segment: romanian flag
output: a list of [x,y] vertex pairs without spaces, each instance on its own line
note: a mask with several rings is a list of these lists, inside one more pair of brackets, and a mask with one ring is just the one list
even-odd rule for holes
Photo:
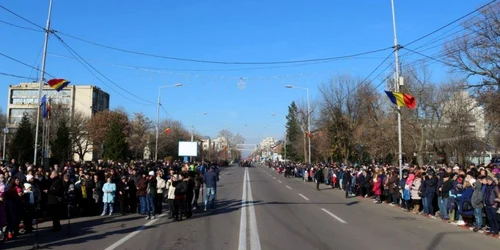
[[169,134],[170,132],[170,128],[166,128],[164,131],[165,134]]
[[396,104],[398,106],[405,106],[411,109],[414,109],[416,106],[416,101],[414,97],[408,94],[404,93],[397,92],[385,91],[385,92],[390,99],[392,103]]
[[65,87],[68,85],[69,85],[70,81],[63,79],[52,79],[48,81],[48,85],[53,88],[59,92],[60,91]]

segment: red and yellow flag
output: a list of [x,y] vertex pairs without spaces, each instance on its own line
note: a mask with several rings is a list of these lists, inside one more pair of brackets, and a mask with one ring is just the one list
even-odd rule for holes
[[69,85],[70,81],[63,79],[52,79],[47,82],[49,86],[58,91],[58,92],[62,90],[65,87]]
[[169,134],[170,132],[170,128],[166,128],[164,131],[165,134]]

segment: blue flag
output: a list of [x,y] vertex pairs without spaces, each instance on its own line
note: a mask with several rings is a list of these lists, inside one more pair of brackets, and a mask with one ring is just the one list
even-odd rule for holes
[[47,118],[49,114],[49,111],[47,99],[46,95],[44,95],[41,100],[40,106],[41,106],[42,117],[45,118]]

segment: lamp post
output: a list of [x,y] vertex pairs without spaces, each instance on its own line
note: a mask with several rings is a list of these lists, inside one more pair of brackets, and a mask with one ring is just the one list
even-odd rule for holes
[[[191,141],[194,141],[194,124],[192,125],[191,136]],[[193,114],[193,118],[194,117],[198,115],[207,115],[207,112],[205,112],[201,113]]]
[[309,93],[309,89],[307,88],[288,85],[284,86],[287,88],[294,88],[299,89],[306,90],[307,96],[307,109],[308,115],[307,113],[308,127],[308,131],[309,135],[307,136],[308,138],[308,163],[311,164],[311,137],[310,139],[311,127],[310,118],[311,114],[310,110]]
[[[191,132],[191,142],[195,141],[194,140],[194,121],[192,127]],[[194,117],[198,115],[207,115],[207,112],[202,112],[204,113],[199,113],[193,114],[193,118]],[[192,162],[192,158],[190,155],[190,162]],[[192,119],[194,120],[194,118]],[[202,150],[203,152],[203,149]]]
[[154,158],[156,162],[158,159],[158,147],[159,131],[159,127],[160,111],[161,101],[160,103],[161,89],[173,87],[179,87],[183,85],[179,83],[177,84],[164,86],[160,86],[158,89],[158,94],[157,113],[156,131],[155,142],[155,156]]
[[6,151],[6,136],[9,132],[9,130],[6,126],[2,131],[3,135],[3,149],[2,160],[5,161],[6,157],[5,159]]

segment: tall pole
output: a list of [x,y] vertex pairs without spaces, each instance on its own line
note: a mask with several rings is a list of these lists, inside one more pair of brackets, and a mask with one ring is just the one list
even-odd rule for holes
[[158,91],[158,95],[157,112],[156,127],[155,144],[155,157],[154,155],[155,163],[158,159],[158,147],[159,131],[160,107],[160,98],[161,88],[159,88]]
[[308,160],[309,164],[313,163],[311,161],[311,125],[310,121],[311,113],[310,109],[309,94],[309,90],[310,89],[306,88],[307,94],[307,107],[308,117],[307,115],[308,123]]
[[40,107],[43,87],[44,83],[44,79],[46,63],[47,49],[48,45],[48,41],[50,30],[50,21],[52,9],[52,0],[50,0],[49,3],[48,15],[46,24],[43,50],[42,63],[41,75],[39,84],[38,97],[37,115],[35,135],[35,139],[34,148],[35,146],[33,164],[37,165],[37,160],[38,142],[38,138],[40,122]]
[[5,158],[6,150],[6,133],[3,133],[3,149],[2,160],[5,161],[6,157]]
[[[396,28],[396,22],[395,13],[394,0],[391,0],[392,14],[393,27],[394,41],[394,49],[396,69],[395,90],[396,92],[400,92],[400,82],[399,84],[400,76],[399,53],[398,53],[401,46],[398,44]],[[398,154],[399,174],[401,180],[402,178],[402,167],[403,163],[402,158],[402,140],[401,109],[398,105],[397,107],[398,119],[398,145],[399,149]]]

